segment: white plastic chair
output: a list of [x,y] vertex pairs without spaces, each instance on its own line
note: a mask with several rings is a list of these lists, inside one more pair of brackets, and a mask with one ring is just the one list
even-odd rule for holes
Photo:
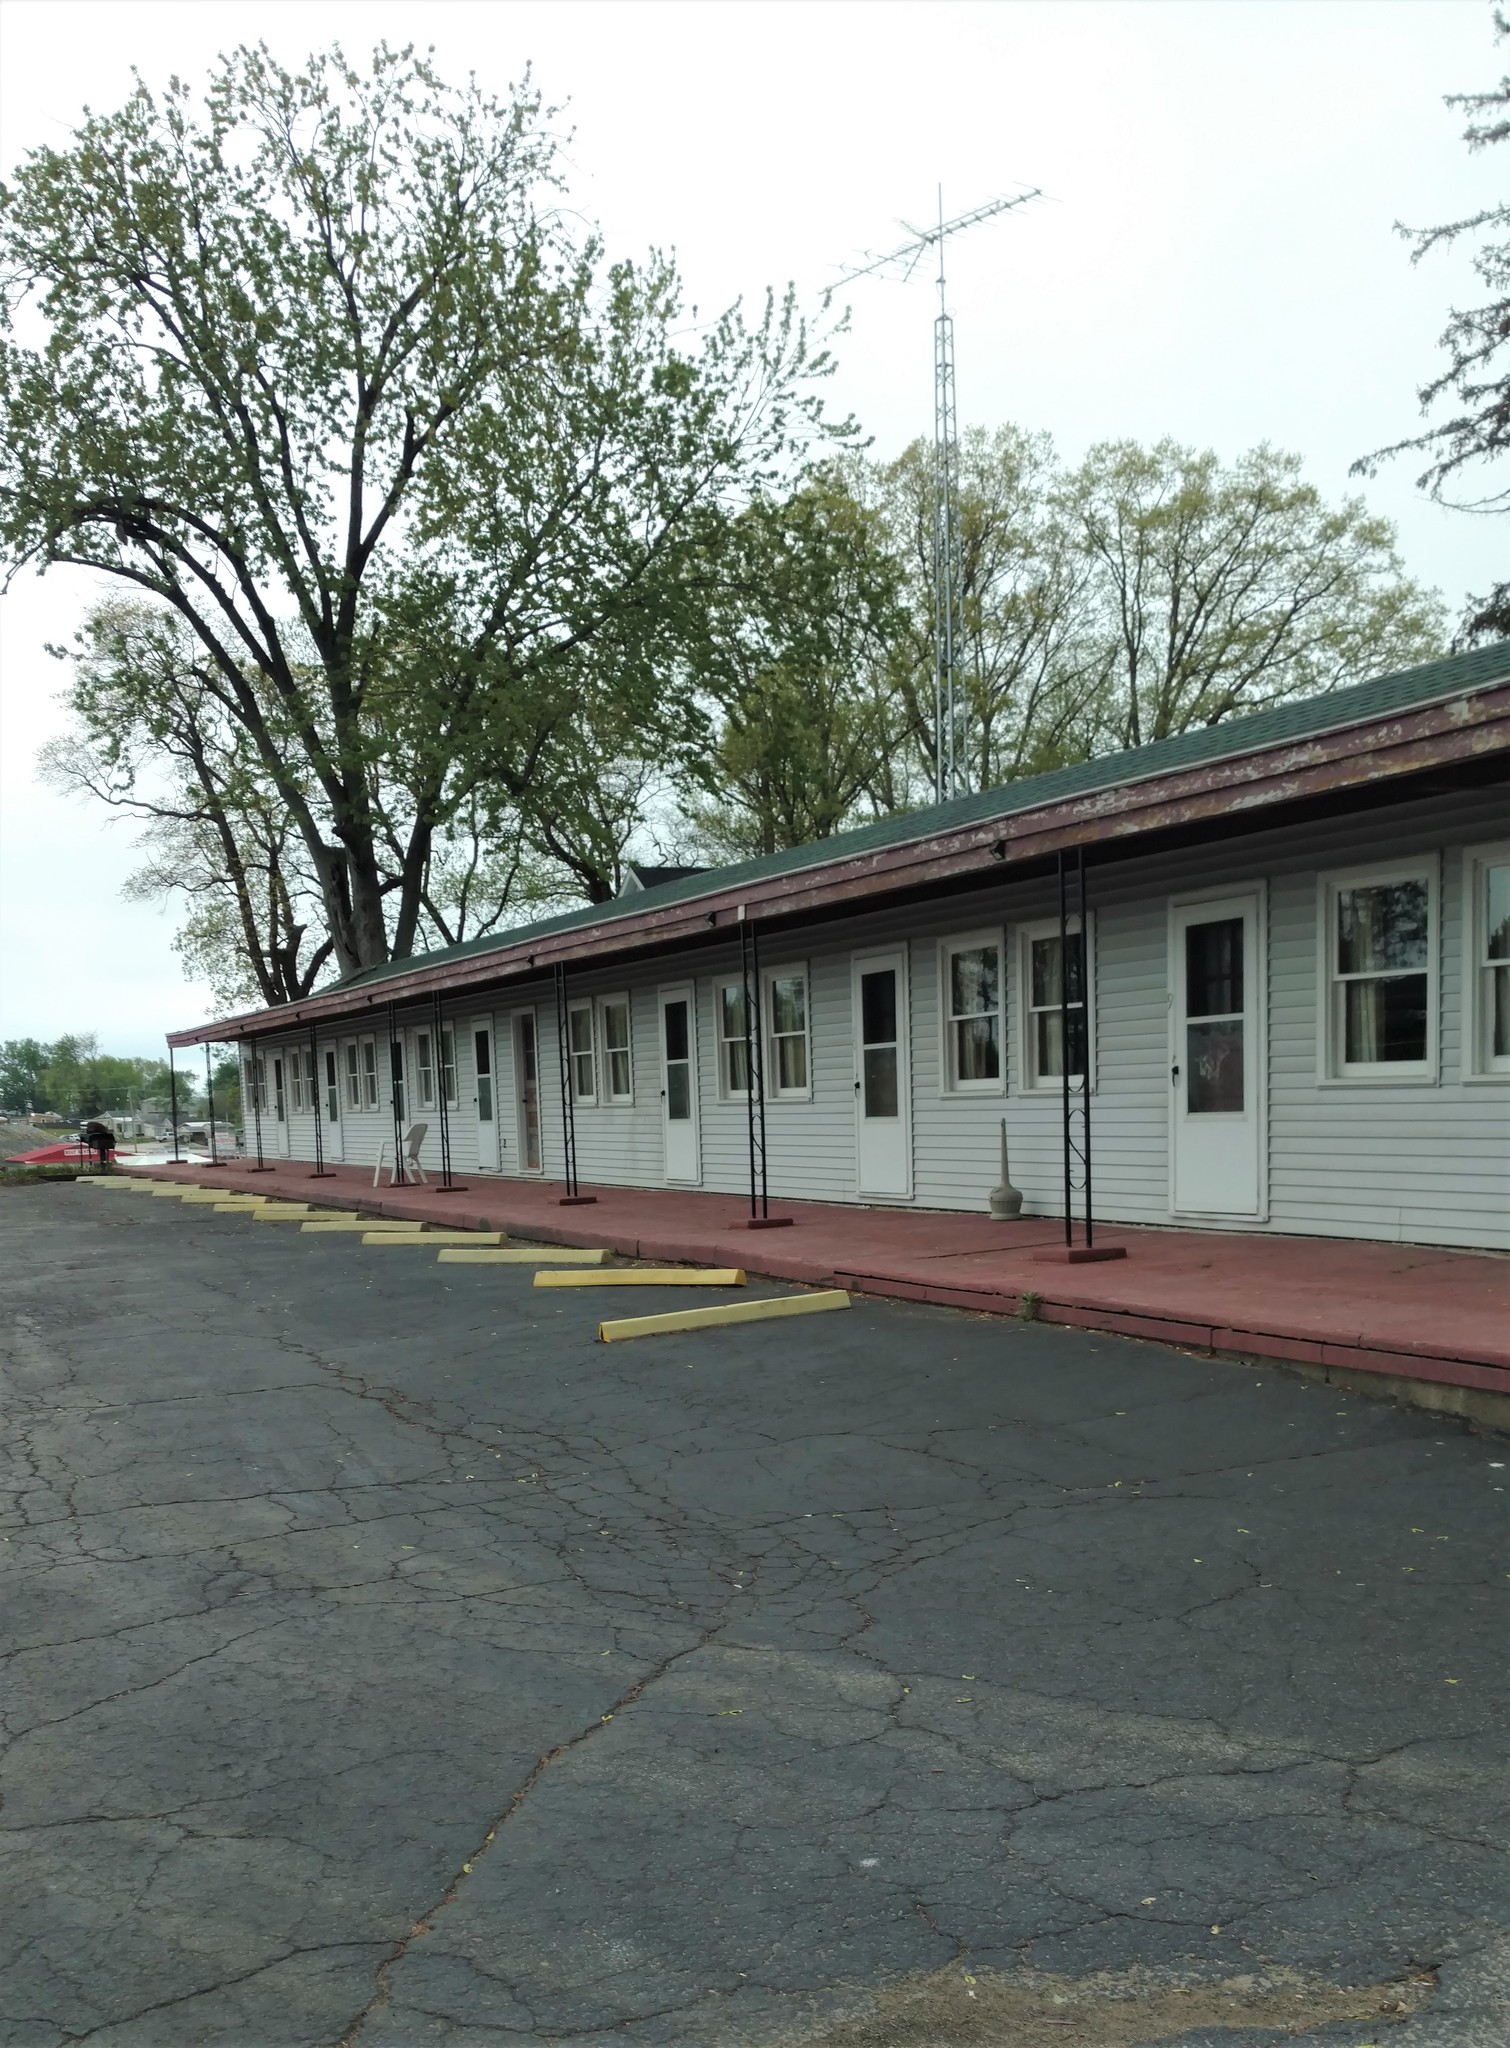
[[[401,1182],[408,1184],[415,1181],[428,1185],[428,1177],[418,1156],[429,1126],[426,1122],[416,1122],[404,1133],[402,1158],[390,1167],[390,1187]],[[372,1185],[377,1186],[383,1166],[390,1161],[391,1140],[385,1138],[382,1143]]]

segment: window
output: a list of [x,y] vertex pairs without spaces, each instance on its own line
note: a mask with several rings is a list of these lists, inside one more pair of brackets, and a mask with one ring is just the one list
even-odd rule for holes
[[362,1081],[362,1106],[369,1110],[376,1110],[379,1102],[378,1069],[375,1038],[366,1038],[361,1041]]
[[455,1040],[454,1027],[443,1024],[440,1035],[443,1100],[452,1108],[458,1104]]
[[600,1006],[600,1028],[603,1064],[605,1099],[611,1103],[630,1103],[633,1099],[630,1018],[630,1004],[627,994],[602,999]]
[[1322,879],[1325,1070],[1333,1079],[1387,1079],[1432,1078],[1435,1067],[1436,864],[1423,862],[1412,867],[1374,870]]
[[[288,1075],[292,1110],[297,1114],[305,1109],[305,1085],[303,1061],[300,1049],[292,1047],[288,1053]],[[309,1077],[313,1088],[313,1074]]]
[[[1065,1072],[1064,1041],[1065,1011],[1061,1003],[1061,940],[1058,919],[1024,926],[1021,932],[1022,1043],[1021,1060],[1024,1089],[1062,1089]],[[1078,916],[1068,921],[1068,954],[1067,1017],[1069,1036],[1069,1077],[1073,1084],[1079,1085],[1088,1069],[1094,1088],[1094,920],[1089,924],[1089,946],[1082,942]]]
[[580,1103],[592,1103],[596,1100],[593,1035],[593,1012],[591,1003],[579,1002],[570,1006],[568,1013],[568,1054],[573,1100]]
[[433,1036],[429,1029],[416,1031],[414,1039],[415,1055],[415,1083],[418,1106],[427,1109],[435,1108],[435,1078]]
[[247,1105],[259,1115],[267,1106],[266,1064],[262,1057],[254,1056],[247,1061]]
[[395,1038],[390,1041],[390,1063],[391,1097],[393,1112],[397,1121],[401,1125],[407,1121],[403,1050],[401,1041]]
[[804,967],[787,967],[771,971],[765,978],[770,1052],[764,1077],[768,1093],[776,1097],[806,1097],[810,1095],[809,1068],[808,980]]
[[1004,1076],[1002,947],[999,933],[977,933],[943,942],[939,949],[944,1039],[943,1086],[946,1093],[1000,1093]]
[[344,1046],[344,1066],[346,1103],[349,1110],[359,1110],[363,1105],[362,1082],[359,1049],[356,1041],[347,1041]]
[[1465,948],[1469,957],[1465,990],[1465,1064],[1470,1077],[1510,1076],[1510,843],[1470,851],[1464,858],[1465,917]]
[[721,1093],[728,1099],[746,1096],[750,1085],[749,1067],[750,1045],[747,1030],[745,987],[740,983],[722,986],[718,991],[717,1012],[719,1043],[719,1068]]

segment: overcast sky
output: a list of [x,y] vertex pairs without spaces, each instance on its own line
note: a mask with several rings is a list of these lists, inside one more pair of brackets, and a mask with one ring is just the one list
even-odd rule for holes
[[[933,214],[940,182],[949,214],[1025,184],[1044,188],[1048,202],[975,228],[950,250],[961,422],[1046,429],[1071,456],[1102,436],[1175,437],[1233,456],[1262,439],[1301,453],[1312,481],[1330,497],[1358,490],[1397,525],[1408,568],[1458,603],[1504,574],[1504,527],[1422,501],[1407,460],[1361,487],[1346,476],[1353,459],[1414,429],[1414,390],[1432,373],[1449,302],[1472,292],[1464,259],[1436,256],[1414,269],[1392,225],[1455,219],[1499,198],[1504,156],[1470,158],[1443,94],[1486,87],[1504,67],[1482,0],[1184,0],[1186,4],[910,4],[689,0],[677,5],[348,0],[0,0],[0,167],[38,145],[64,146],[83,106],[109,110],[127,94],[133,64],[154,85],[173,72],[197,82],[220,50],[260,38],[287,62],[336,39],[356,54],[381,39],[433,44],[440,69],[501,89],[530,63],[548,100],[568,105],[575,201],[620,252],[670,246],[702,312],[791,279],[813,301],[841,270]],[[163,1031],[213,1012],[208,991],[186,982],[171,948],[174,914],[120,903],[119,884],[134,863],[131,829],[36,785],[35,751],[60,723],[46,641],[67,641],[92,590],[76,571],[17,582],[0,612],[0,1037],[91,1029],[114,1052],[160,1051]],[[922,277],[856,284],[834,394],[888,455],[931,427],[933,292]]]

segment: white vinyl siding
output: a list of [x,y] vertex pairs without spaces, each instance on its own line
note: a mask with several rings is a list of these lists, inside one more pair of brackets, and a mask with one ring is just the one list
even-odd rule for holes
[[[1432,798],[1090,866],[1094,1137],[1097,1220],[1169,1224],[1169,905],[1199,894],[1234,894],[1267,883],[1268,1223],[1273,1232],[1510,1248],[1510,1082],[1490,1076],[1469,1081],[1474,973],[1484,965],[1472,934],[1471,854],[1503,838],[1503,803],[1493,791]],[[857,1178],[852,960],[856,954],[909,949],[913,1204],[980,1215],[999,1174],[999,1122],[1007,1117],[1011,1172],[1032,1217],[1057,1218],[1063,1193],[1059,1085],[1024,1090],[1023,936],[1034,928],[1057,933],[1052,881],[1002,879],[966,900],[946,898],[841,916],[803,929],[796,964],[762,973],[770,1190],[775,1201],[854,1201]],[[601,1019],[603,1004],[628,994],[633,1103],[576,1117],[578,1168],[584,1186],[664,1186],[658,987],[693,987],[703,1189],[736,1199],[748,1193],[748,1115],[740,1065],[728,1065],[744,1034],[724,1012],[723,992],[740,990],[737,934],[639,967],[573,968],[574,993]],[[1356,874],[1382,864],[1438,871],[1433,1018],[1440,1082],[1386,1078],[1356,1085],[1326,1080],[1319,1009],[1323,980],[1322,877]],[[1003,1058],[1011,1082],[1004,1098],[948,1089],[944,949],[963,934],[1004,931]],[[496,1092],[502,1173],[521,1172],[513,1018],[532,1003],[548,1022],[538,1042],[542,1171],[559,1176],[562,1156],[560,1077],[551,986],[544,978],[514,983],[497,1001]],[[803,979],[805,1088],[778,1093],[770,1024],[770,980],[790,971]],[[463,1073],[452,1135],[459,1167],[476,1157],[469,1024],[474,995],[446,1001]],[[344,1158],[371,1161],[393,1125],[384,1096],[346,1124]],[[312,1126],[296,1122],[289,1140],[294,1156],[313,1155]],[[433,1121],[424,1156],[431,1166],[438,1137]]]

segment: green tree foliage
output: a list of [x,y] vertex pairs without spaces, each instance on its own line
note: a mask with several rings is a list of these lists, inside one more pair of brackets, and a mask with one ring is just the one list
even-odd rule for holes
[[1446,624],[1439,602],[1405,577],[1388,522],[1371,517],[1357,498],[1330,508],[1302,477],[1300,458],[1261,446],[1225,468],[1213,452],[1191,450],[1166,439],[1148,450],[1130,442],[1101,444],[1060,485],[1057,500],[1086,566],[1085,627],[1101,692],[1094,711],[1095,750],[1139,745],[1404,666],[1442,652]]
[[737,520],[700,680],[715,705],[716,738],[702,774],[705,795],[690,808],[698,845],[714,858],[739,858],[830,836],[859,814],[897,807],[892,758],[903,736],[891,652],[907,631],[900,573],[879,512],[856,493],[864,472],[851,465],[822,469],[784,500],[756,499]]
[[183,621],[220,714],[289,821],[340,972],[410,953],[420,933],[435,841],[468,806],[492,805],[537,823],[577,787],[579,744],[611,682],[613,721],[633,723],[645,753],[667,761],[696,743],[702,717],[692,693],[669,688],[733,494],[776,485],[820,421],[813,379],[824,372],[789,299],[749,326],[736,308],[687,344],[675,266],[662,256],[614,264],[560,205],[556,144],[528,83],[503,100],[446,85],[413,53],[380,49],[363,73],[332,52],[291,73],[259,48],[221,62],[200,110],[180,83],[88,120],[67,148],[33,151],[0,194],[6,329],[0,352],[0,546],[10,563],[69,564],[123,580]]
[[[1430,457],[1417,482],[1438,501],[1464,503],[1468,509],[1502,515],[1510,506],[1510,486],[1499,469],[1477,493],[1467,479],[1486,465],[1501,464],[1510,449],[1510,200],[1502,199],[1465,218],[1428,229],[1399,229],[1413,243],[1412,262],[1418,262],[1434,251],[1468,241],[1475,243],[1471,264],[1485,295],[1477,305],[1453,309],[1440,341],[1447,365],[1417,392],[1422,415],[1446,412],[1423,432],[1360,460],[1354,470],[1370,474],[1381,460],[1407,450]],[[1463,138],[1471,151],[1510,147],[1510,76],[1483,92],[1448,96],[1446,104],[1469,114]],[[1501,580],[1486,596],[1470,600],[1465,630],[1469,638],[1510,635],[1510,579]],[[1498,39],[1510,38],[1510,16],[1498,9],[1493,17]],[[1500,189],[1505,192],[1505,166],[1501,164]],[[1461,486],[1471,495],[1456,497]]]
[[[1300,458],[1261,446],[1231,463],[1173,442],[1100,444],[1072,469],[1059,462],[1048,438],[1005,429],[962,436],[960,478],[968,785],[977,789],[1107,751],[1131,747],[1430,658],[1443,650],[1447,630],[1440,602],[1405,576],[1390,529],[1354,498],[1330,507],[1301,474]],[[894,548],[906,565],[910,615],[899,678],[914,792],[933,782],[932,454],[917,443],[878,476]]]
[[145,1102],[168,1104],[169,1076],[166,1062],[102,1054],[93,1034],[66,1034],[49,1046],[34,1039],[10,1040],[0,1046],[0,1104],[9,1114],[42,1109],[75,1119],[115,1111],[138,1111]]

